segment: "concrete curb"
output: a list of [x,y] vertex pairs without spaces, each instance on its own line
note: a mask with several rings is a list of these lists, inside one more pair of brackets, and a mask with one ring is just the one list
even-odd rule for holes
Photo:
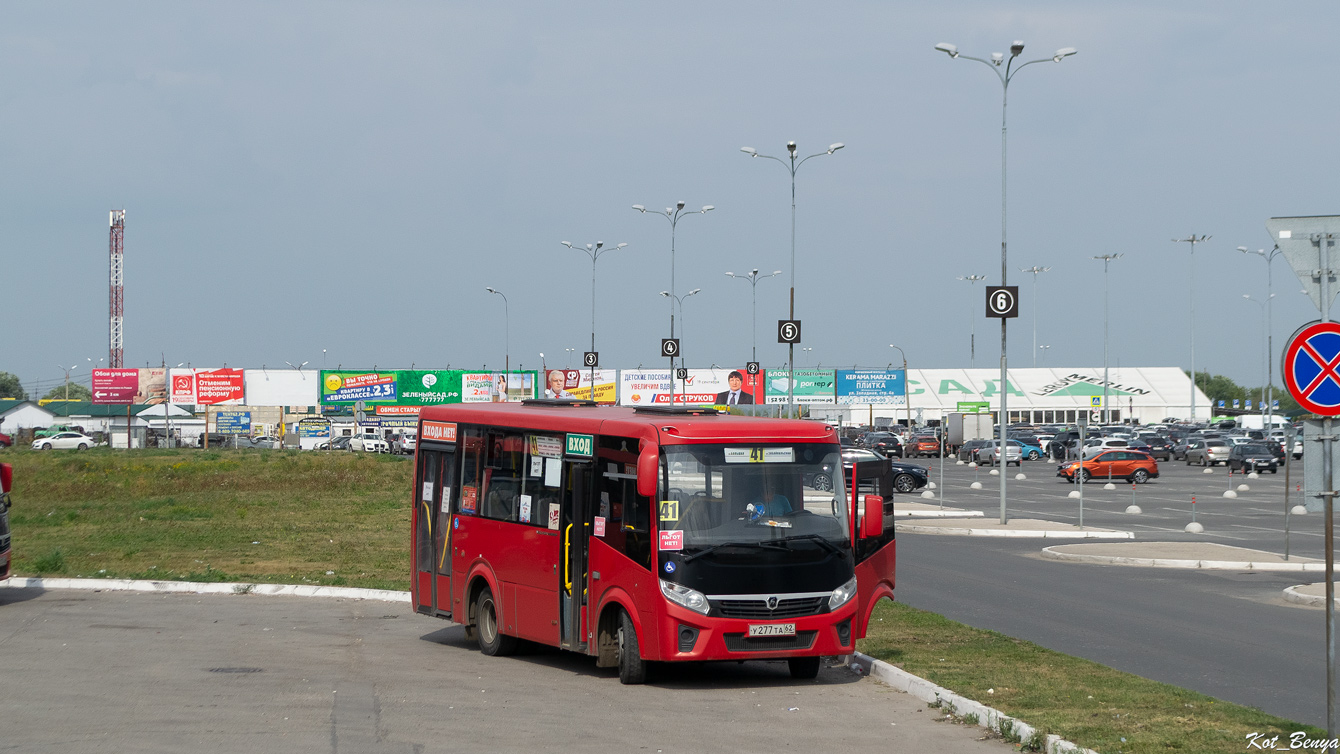
[[983,511],[969,510],[903,510],[895,509],[894,516],[898,518],[969,518],[984,517]]
[[1014,530],[940,527],[934,526],[920,526],[913,524],[895,523],[896,531],[914,533],[967,536],[1058,539],[1134,539],[1134,533],[1127,531],[1101,530]]
[[[1283,590],[1284,601],[1307,606],[1325,607],[1325,595],[1315,595],[1305,594],[1299,591],[1300,586],[1291,586]],[[1337,596],[1336,601],[1340,606],[1340,596]]]
[[[980,727],[1000,733],[1002,723],[1022,740],[1027,741],[1037,733],[1036,729],[995,709],[961,696],[883,661],[875,659],[858,652],[849,657],[848,665],[860,668],[861,672],[894,688],[942,709],[951,706],[954,715],[961,718],[968,714],[976,714]],[[1042,751],[1048,754],[1098,754],[1092,750],[1080,747],[1053,734],[1047,734]]]
[[1057,552],[1052,547],[1042,549],[1042,557],[1060,561],[1153,567],[1205,569],[1210,570],[1241,570],[1295,572],[1309,571],[1325,572],[1325,563],[1264,563],[1249,561],[1225,561],[1190,559],[1146,558],[1115,556],[1091,555]]
[[121,591],[212,594],[251,594],[354,599],[393,602],[409,602],[409,592],[327,586],[237,583],[218,583],[109,579],[36,578],[14,577],[5,582],[0,582],[0,588],[80,589],[98,591]]

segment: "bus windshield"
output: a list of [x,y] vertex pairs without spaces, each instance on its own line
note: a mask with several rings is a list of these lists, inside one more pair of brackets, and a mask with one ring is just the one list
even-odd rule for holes
[[666,484],[659,517],[661,531],[682,530],[684,553],[725,545],[756,546],[784,546],[788,542],[810,541],[826,546],[846,547],[850,544],[846,498],[839,447],[836,443],[805,443],[801,444],[700,444],[665,446]]

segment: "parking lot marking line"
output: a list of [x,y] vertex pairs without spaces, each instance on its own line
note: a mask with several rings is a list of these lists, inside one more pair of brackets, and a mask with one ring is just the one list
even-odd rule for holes
[[[1236,528],[1241,528],[1260,531],[1265,531],[1277,534],[1285,534],[1284,530],[1250,526],[1237,524],[1230,524]],[[1294,530],[1291,530],[1291,534],[1320,537],[1325,536],[1321,533],[1318,533]]]
[[[1238,541],[1257,541],[1256,538],[1242,537],[1234,536],[1211,530],[1207,530],[1200,536],[1223,538]],[[1144,528],[1159,531],[1175,533],[1185,533],[1184,529],[1168,528],[1140,524],[1136,524],[1131,528]]]

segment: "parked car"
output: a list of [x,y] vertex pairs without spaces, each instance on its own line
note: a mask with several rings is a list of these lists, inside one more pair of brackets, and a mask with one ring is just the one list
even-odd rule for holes
[[1147,452],[1157,460],[1169,461],[1172,457],[1173,447],[1173,443],[1169,438],[1159,435],[1141,435],[1139,439],[1148,447]]
[[66,449],[73,449],[84,450],[96,446],[97,442],[93,438],[78,432],[60,432],[53,435],[36,438],[32,444],[32,449],[37,450]]
[[1064,430],[1056,432],[1049,443],[1050,455],[1057,460],[1062,460],[1075,454],[1074,447],[1074,443],[1079,439],[1079,432],[1075,430]]
[[39,428],[35,431],[34,438],[40,438],[49,437],[68,432],[83,433],[83,428],[79,426],[64,424],[54,424],[48,427]]
[[13,444],[13,439],[9,434],[0,433],[0,447],[11,447]]
[[988,440],[970,440],[961,445],[957,453],[957,459],[966,463],[979,462],[978,453],[981,449],[991,446],[992,441]]
[[1108,449],[1092,457],[1063,464],[1058,467],[1057,476],[1072,482],[1089,480],[1096,477],[1107,478],[1121,478],[1136,484],[1141,484],[1159,476],[1157,461],[1148,454],[1128,449]]
[[[232,439],[233,435],[229,435],[218,433],[208,433],[208,441],[210,446],[219,448],[232,446]],[[206,434],[197,435],[196,446],[203,448],[204,446]]]
[[867,438],[865,448],[878,452],[883,455],[890,458],[895,457],[903,457],[904,453],[902,442],[898,436],[891,433],[884,433],[874,438]]
[[1033,443],[1027,442],[1022,439],[1006,439],[1010,445],[1019,447],[1020,451],[1021,457],[1030,460],[1037,460],[1041,458],[1043,454],[1041,447]]
[[1212,466],[1218,464],[1227,464],[1231,448],[1230,444],[1224,439],[1209,439],[1198,441],[1194,441],[1185,454],[1186,465]]
[[348,446],[350,451],[361,451],[381,453],[391,453],[391,446],[384,438],[374,435],[357,435],[351,439]]
[[919,435],[911,441],[907,452],[912,457],[919,457],[923,456],[932,457],[938,456],[941,451],[940,441],[933,435]]
[[[999,441],[990,441],[990,446],[978,450],[979,463],[984,462],[990,465],[995,466],[1002,463]],[[1013,464],[1021,467],[1023,456],[1021,452],[1021,447],[1007,440],[1003,461],[1005,465]]]
[[406,454],[411,455],[415,453],[417,445],[417,433],[412,431],[406,431],[393,434],[390,441],[391,447],[391,452],[397,454]]
[[349,450],[349,445],[352,438],[348,436],[338,436],[330,440],[321,442],[315,446],[317,450]]
[[1233,447],[1229,453],[1227,465],[1231,471],[1269,471],[1273,474],[1278,472],[1279,459],[1265,444],[1241,444]]

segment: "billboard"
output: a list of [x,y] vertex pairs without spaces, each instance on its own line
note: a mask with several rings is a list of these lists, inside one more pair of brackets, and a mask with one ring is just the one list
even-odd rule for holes
[[460,375],[462,389],[460,402],[467,403],[496,402],[515,402],[535,397],[535,384],[536,372],[465,372]]
[[454,403],[517,401],[535,396],[536,372],[472,372],[460,370],[392,370],[380,371],[358,370],[321,370],[320,375],[320,403],[324,405],[349,405],[360,401],[376,405],[378,415],[417,414],[417,407]]
[[622,370],[619,374],[619,404],[624,405],[675,405],[749,405],[762,402],[756,399],[762,392],[762,380],[760,375],[749,375],[745,369],[713,368],[709,369],[688,369],[686,379],[673,379],[671,370]]
[[[593,369],[552,369],[546,371],[543,398],[571,398],[591,401]],[[616,400],[618,377],[617,369],[594,369],[595,401],[601,404],[614,404]]]
[[93,369],[92,374],[92,403],[121,405],[136,404],[160,404],[166,400],[166,370],[161,367],[156,368],[108,369]]
[[[793,393],[796,405],[834,404],[836,399],[835,394],[835,369],[809,369],[807,370],[795,370],[795,375]],[[766,403],[773,405],[780,404],[785,405],[788,400],[788,386],[792,384],[791,373],[787,370],[776,370],[768,369],[766,373]]]
[[244,411],[220,411],[215,415],[216,431],[221,434],[234,434],[239,435],[250,434],[252,425],[250,412]]
[[245,390],[244,369],[179,369],[173,368],[171,372],[171,399],[173,403],[204,405],[230,404],[237,405],[245,402]]
[[866,404],[903,406],[907,404],[905,372],[901,370],[865,370],[836,370],[836,385],[835,392],[837,403],[841,405]]

